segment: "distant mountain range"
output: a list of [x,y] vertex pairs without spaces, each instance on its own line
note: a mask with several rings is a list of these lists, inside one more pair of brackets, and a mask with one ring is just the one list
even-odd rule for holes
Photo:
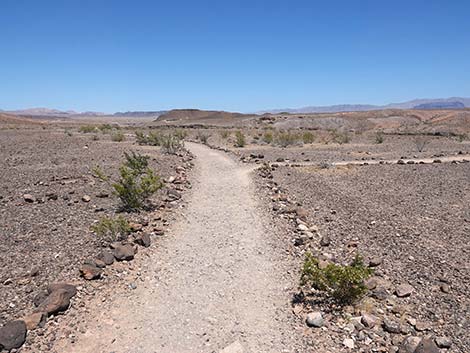
[[323,106],[310,106],[294,109],[290,108],[267,110],[257,112],[257,114],[272,113],[270,114],[289,113],[330,113],[341,112],[364,111],[391,109],[457,109],[470,108],[470,98],[454,97],[449,98],[427,99],[418,99],[400,103],[393,103],[385,105],[352,104]]
[[[454,97],[449,98],[427,99],[418,99],[400,103],[393,103],[385,105],[351,104],[324,106],[309,106],[301,108],[291,108],[264,110],[256,113],[259,114],[272,113],[270,114],[289,113],[301,114],[310,113],[330,113],[343,112],[366,111],[389,109],[416,109],[420,110],[435,109],[459,109],[470,108],[470,98]],[[45,108],[32,108],[28,109],[9,111],[4,111],[0,109],[1,112],[24,116],[39,117],[39,116],[56,117],[102,116],[129,117],[158,117],[168,112],[167,110],[151,111],[136,111],[118,112],[109,114],[101,112],[89,111],[85,112],[67,111]]]

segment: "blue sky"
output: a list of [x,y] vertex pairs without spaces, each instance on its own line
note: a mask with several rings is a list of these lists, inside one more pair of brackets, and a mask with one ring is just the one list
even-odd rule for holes
[[419,98],[470,96],[470,1],[386,1],[382,0],[318,1],[227,1],[59,0],[0,0],[0,110],[34,107],[98,111],[151,110],[188,107],[249,112],[263,109],[347,103],[364,103],[379,104]]

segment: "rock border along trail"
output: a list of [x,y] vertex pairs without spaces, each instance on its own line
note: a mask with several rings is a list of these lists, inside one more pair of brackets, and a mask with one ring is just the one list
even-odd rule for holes
[[254,166],[240,166],[227,155],[198,144],[186,143],[189,150],[196,156],[192,190],[183,213],[169,231],[168,236],[159,241],[149,257],[142,266],[147,276],[144,282],[139,284],[129,297],[115,295],[108,304],[109,310],[97,310],[93,317],[84,317],[88,324],[86,333],[79,335],[74,343],[67,342],[62,350],[69,352],[162,352],[175,353],[198,352],[218,352],[231,345],[227,351],[242,352],[294,352],[299,340],[295,337],[290,306],[292,284],[285,274],[285,265],[280,258],[273,233],[255,198],[255,189],[250,176]]

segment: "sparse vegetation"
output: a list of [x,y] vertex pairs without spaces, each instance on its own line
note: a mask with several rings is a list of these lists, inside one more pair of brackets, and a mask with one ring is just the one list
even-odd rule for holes
[[265,143],[270,144],[273,142],[274,136],[273,138],[273,133],[270,131],[266,131],[263,136],[263,140]]
[[201,143],[206,144],[207,144],[208,140],[210,136],[209,134],[203,131],[199,130],[197,133],[196,137]]
[[105,134],[111,131],[112,129],[112,125],[110,124],[104,123],[106,124],[102,124],[98,126],[98,129],[104,134]]
[[307,252],[302,271],[300,284],[303,286],[307,285],[324,293],[327,297],[332,299],[337,303],[341,305],[347,305],[353,303],[365,295],[367,289],[364,284],[364,280],[368,278],[373,273],[372,269],[365,266],[361,256],[357,255],[351,264],[343,266],[331,263],[322,268],[319,265],[319,261],[310,253]]
[[351,140],[351,138],[348,132],[344,131],[340,131],[336,129],[334,129],[330,131],[331,139],[334,143],[342,144],[346,144],[350,142]]
[[275,143],[280,146],[282,147],[286,147],[290,145],[294,145],[299,139],[298,135],[289,131],[281,131],[276,134],[275,139]]
[[377,144],[381,144],[385,141],[385,137],[383,132],[382,131],[378,131],[375,136],[375,143]]
[[245,146],[246,144],[246,140],[245,136],[241,131],[237,131],[235,135],[236,139],[235,146],[241,148]]
[[118,130],[111,132],[111,140],[115,142],[120,142],[125,141],[125,136],[123,132],[119,130]]
[[423,152],[425,148],[429,143],[429,138],[425,136],[419,135],[418,135],[414,137],[413,141],[416,148],[418,152]]
[[79,127],[79,132],[84,133],[93,133],[97,131],[97,127],[94,125],[84,125]]
[[[117,182],[111,183],[114,192],[121,200],[123,210],[130,211],[138,211],[145,207],[148,202],[149,197],[162,187],[162,184],[159,177],[154,174],[153,170],[148,167],[148,161],[149,157],[133,153],[129,154],[125,153],[126,160],[119,169],[120,177]],[[110,180],[101,169],[98,165],[93,170],[93,174],[100,179],[107,182]]]
[[226,130],[221,130],[220,133],[221,138],[226,139],[230,136],[230,131]]
[[463,134],[458,134],[457,136],[457,140],[461,143],[465,141],[469,140],[469,136],[467,134],[461,133]]
[[314,142],[315,140],[315,136],[312,132],[308,131],[305,131],[302,135],[302,140],[304,144],[310,144]]
[[160,138],[160,144],[164,152],[170,154],[175,154],[183,148],[184,146],[183,140],[180,139],[177,135],[170,133],[159,136]]
[[91,226],[91,230],[101,239],[105,242],[113,242],[122,240],[126,239],[131,230],[130,226],[128,222],[123,216],[120,215],[115,217],[104,217],[100,219],[97,223]]

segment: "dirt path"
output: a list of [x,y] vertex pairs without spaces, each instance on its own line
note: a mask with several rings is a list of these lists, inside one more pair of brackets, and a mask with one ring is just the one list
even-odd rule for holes
[[184,214],[171,229],[164,241],[158,243],[147,263],[146,272],[152,275],[133,291],[132,297],[123,298],[117,295],[106,312],[98,312],[89,325],[86,333],[78,337],[76,342],[63,349],[68,352],[172,352],[217,352],[238,341],[246,352],[295,352],[294,347],[296,343],[290,320],[288,281],[283,275],[269,226],[259,210],[250,176],[251,167],[239,165],[223,153],[211,150],[204,146],[188,143],[187,147],[196,155],[193,188]]

